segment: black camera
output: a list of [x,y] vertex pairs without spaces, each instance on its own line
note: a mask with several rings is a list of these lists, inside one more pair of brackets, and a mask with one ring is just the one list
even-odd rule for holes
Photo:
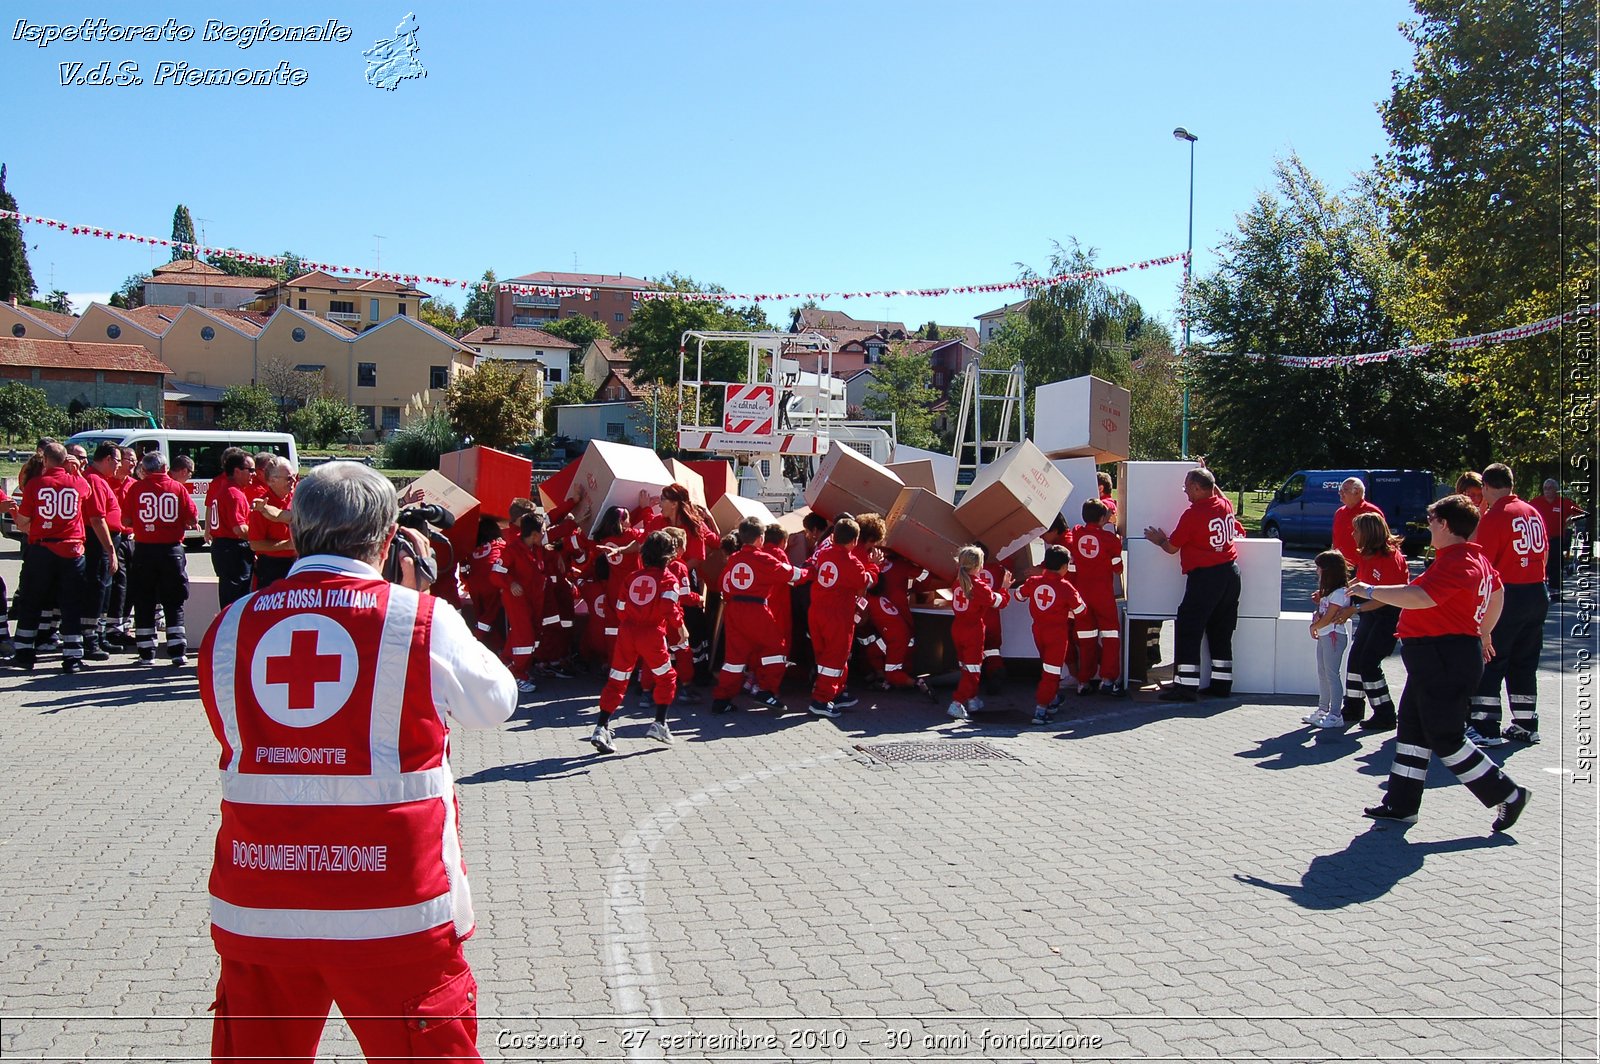
[[[412,558],[424,591],[438,578],[437,563],[432,555],[419,555],[409,537],[397,534],[392,543],[382,571],[385,579],[392,583],[402,582],[401,558]],[[434,541],[444,540],[433,529],[448,529],[454,524],[454,517],[450,512],[435,504],[419,504],[400,508],[396,519],[397,526],[426,533]]]

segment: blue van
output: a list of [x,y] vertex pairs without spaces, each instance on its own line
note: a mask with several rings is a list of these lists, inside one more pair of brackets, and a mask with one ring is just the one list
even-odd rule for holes
[[1403,549],[1408,556],[1416,557],[1429,542],[1425,512],[1436,496],[1435,478],[1431,472],[1411,470],[1336,469],[1295,471],[1278,490],[1261,520],[1262,535],[1283,540],[1284,544],[1323,548],[1331,545],[1333,514],[1340,506],[1339,487],[1346,478],[1357,477],[1366,484],[1366,498],[1382,510],[1392,531],[1404,537]]

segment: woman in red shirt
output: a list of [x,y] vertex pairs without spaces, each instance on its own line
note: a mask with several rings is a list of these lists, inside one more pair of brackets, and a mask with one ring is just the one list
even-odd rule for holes
[[1466,737],[1470,699],[1477,689],[1485,661],[1495,654],[1491,636],[1504,599],[1502,581],[1479,546],[1469,541],[1478,524],[1478,513],[1465,495],[1452,495],[1433,503],[1428,510],[1428,524],[1435,553],[1434,563],[1412,583],[1381,585],[1359,580],[1350,586],[1350,596],[1401,608],[1397,628],[1408,676],[1399,707],[1395,752],[1385,798],[1363,812],[1369,819],[1416,823],[1431,755],[1435,754],[1486,807],[1499,806],[1492,830],[1498,833],[1510,829],[1530,800],[1528,788],[1518,787],[1502,769]]
[[[1395,650],[1397,640],[1395,633],[1400,614],[1400,608],[1368,600],[1356,607],[1357,625],[1346,666],[1346,691],[1342,716],[1346,724],[1359,723],[1363,731],[1391,731],[1396,725],[1395,710],[1380,663]],[[1363,512],[1352,520],[1352,532],[1356,548],[1355,579],[1379,586],[1406,585],[1410,580],[1407,562],[1400,548],[1401,537],[1392,535],[1383,516],[1379,513]],[[1367,702],[1371,705],[1373,717],[1362,722]]]

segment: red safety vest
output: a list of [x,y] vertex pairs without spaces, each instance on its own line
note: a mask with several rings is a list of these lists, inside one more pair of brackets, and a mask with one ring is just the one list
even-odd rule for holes
[[474,921],[457,826],[457,811],[447,756],[449,727],[432,698],[429,648],[433,599],[371,577],[301,562],[288,578],[236,602],[213,623],[201,651],[199,684],[207,715],[221,746],[223,801],[210,884],[213,938],[221,956],[254,963],[375,965],[453,945],[472,934]]

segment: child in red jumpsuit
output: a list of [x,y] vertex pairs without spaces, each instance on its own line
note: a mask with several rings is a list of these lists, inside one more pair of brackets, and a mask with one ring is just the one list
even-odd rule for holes
[[614,753],[615,747],[610,721],[622,702],[633,670],[636,664],[652,674],[657,717],[646,733],[651,738],[670,745],[674,740],[665,717],[676,691],[677,679],[668,651],[668,633],[682,626],[682,614],[678,604],[679,584],[667,567],[676,553],[672,538],[659,531],[646,536],[637,555],[643,564],[630,575],[616,602],[616,624],[618,632],[607,681],[600,695],[600,719],[588,740],[601,753]]
[[986,615],[993,610],[998,624],[998,610],[1007,604],[1012,574],[1004,570],[998,592],[994,587],[984,565],[984,552],[979,546],[969,545],[962,547],[957,556],[958,573],[952,596],[952,640],[961,672],[961,677],[947,712],[953,719],[966,720],[972,712],[983,710],[984,703],[977,695],[985,654]]
[[1046,550],[1043,562],[1044,571],[1025,580],[1015,593],[1018,600],[1028,603],[1032,619],[1033,638],[1040,655],[1042,672],[1036,695],[1036,705],[1033,721],[1035,725],[1048,724],[1052,708],[1057,703],[1063,665],[1067,654],[1068,634],[1074,622],[1082,619],[1087,612],[1087,607],[1066,574],[1071,561],[1071,553],[1065,546],[1053,545]]
[[1077,586],[1087,606],[1088,614],[1078,630],[1078,655],[1075,673],[1079,681],[1078,691],[1080,695],[1098,691],[1111,695],[1121,695],[1121,646],[1116,584],[1122,573],[1122,542],[1109,526],[1114,513],[1102,500],[1088,500],[1083,505],[1084,523],[1074,530],[1073,549]]
[[771,609],[774,588],[786,587],[796,579],[796,572],[785,558],[777,558],[762,545],[766,530],[758,517],[741,520],[736,532],[739,549],[729,557],[721,575],[724,642],[724,659],[713,694],[713,712],[722,713],[734,708],[733,702],[747,669],[755,674],[757,686],[756,701],[770,708],[783,708],[775,692],[782,679],[787,663],[780,644],[781,635]]
[[813,580],[808,617],[808,624],[817,670],[817,676],[808,710],[814,715],[832,718],[840,716],[836,698],[845,685],[855,626],[857,600],[877,579],[878,569],[855,550],[860,528],[853,518],[841,518],[833,527],[831,544],[819,550],[811,560]]
[[490,645],[497,641],[492,638],[499,624],[501,611],[500,592],[494,581],[493,569],[499,562],[505,544],[498,521],[493,516],[480,516],[475,545],[467,568],[466,583],[475,618],[475,631],[479,640]]
[[536,648],[546,580],[542,565],[544,521],[538,514],[524,513],[521,518],[518,538],[508,541],[492,571],[495,582],[501,591],[501,600],[507,627],[507,636],[503,656],[517,681],[519,692],[532,693],[536,686],[527,671]]

